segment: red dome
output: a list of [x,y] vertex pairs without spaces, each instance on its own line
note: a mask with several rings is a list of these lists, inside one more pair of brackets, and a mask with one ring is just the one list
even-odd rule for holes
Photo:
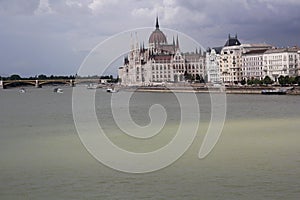
[[157,43],[161,44],[163,43],[167,43],[167,41],[166,37],[163,32],[158,29],[154,30],[156,31],[153,31],[149,38],[149,43]]

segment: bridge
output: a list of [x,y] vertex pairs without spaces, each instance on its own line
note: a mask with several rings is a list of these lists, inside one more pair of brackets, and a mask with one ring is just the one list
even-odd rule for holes
[[21,80],[0,80],[0,88],[4,89],[10,86],[12,86],[19,83],[20,84],[26,84],[34,86],[38,88],[42,87],[42,85],[51,84],[65,84],[70,86],[73,87],[77,84],[84,83],[90,84],[91,83],[99,83],[102,81],[99,79],[48,79],[40,80],[42,79],[36,80],[29,80],[23,79]]

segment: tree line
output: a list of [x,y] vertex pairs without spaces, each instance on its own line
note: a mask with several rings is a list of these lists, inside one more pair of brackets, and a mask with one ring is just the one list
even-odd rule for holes
[[[278,83],[282,86],[299,85],[300,85],[300,76],[292,77],[288,76],[284,76],[282,75],[278,77]],[[268,76],[267,76],[262,80],[255,78],[250,79],[246,81],[244,78],[241,82],[242,85],[248,84],[246,85],[270,85],[276,83]]]

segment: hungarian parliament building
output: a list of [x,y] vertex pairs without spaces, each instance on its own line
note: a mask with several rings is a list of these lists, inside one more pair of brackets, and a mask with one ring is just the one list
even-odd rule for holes
[[229,35],[227,40],[224,46],[218,47],[208,48],[206,52],[201,51],[201,49],[186,53],[181,52],[178,37],[169,44],[166,36],[160,29],[157,17],[155,29],[151,34],[149,38],[149,45],[146,49],[143,45],[139,45],[138,41],[132,42],[129,54],[125,57],[123,66],[118,69],[118,75],[122,85],[129,86],[147,86],[171,83],[184,83],[191,80],[200,82],[228,84],[239,84],[242,80],[257,79],[261,80],[268,76],[276,82],[280,76],[300,76],[300,48],[297,47],[277,48],[267,44],[241,44],[237,37],[237,35],[233,37]]

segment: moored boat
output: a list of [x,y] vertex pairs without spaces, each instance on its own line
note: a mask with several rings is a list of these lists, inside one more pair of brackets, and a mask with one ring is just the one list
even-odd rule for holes
[[262,89],[261,94],[268,95],[286,95],[287,91],[286,89],[276,89],[272,90],[263,90]]

